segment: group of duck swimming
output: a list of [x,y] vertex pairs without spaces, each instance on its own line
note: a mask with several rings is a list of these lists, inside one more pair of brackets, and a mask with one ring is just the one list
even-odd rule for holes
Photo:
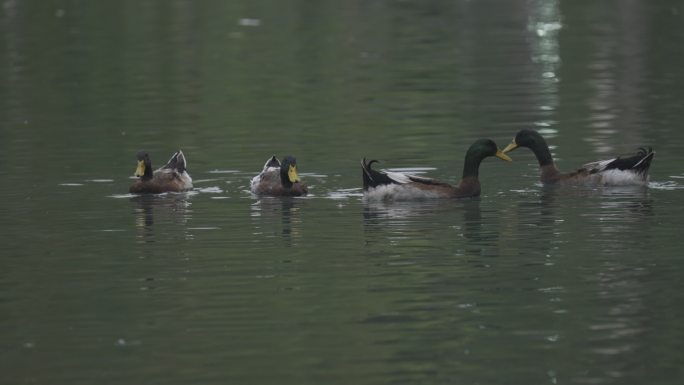
[[[506,154],[520,147],[527,147],[535,154],[541,171],[540,180],[544,184],[606,185],[647,184],[649,178],[648,171],[655,152],[649,147],[641,147],[636,154],[588,163],[574,171],[563,174],[555,165],[550,150],[543,137],[536,131],[528,129],[520,130],[511,143],[501,151],[491,139],[478,139],[470,146],[465,156],[462,178],[458,184],[454,185],[428,178],[406,173],[373,170],[372,165],[378,160],[362,161],[364,194],[386,199],[439,198],[462,198],[479,196],[481,191],[478,176],[480,163],[486,158],[494,156],[506,161],[513,160]],[[135,194],[152,194],[187,191],[193,188],[192,180],[186,169],[187,165],[183,151],[176,152],[164,166],[153,172],[150,158],[147,152],[141,151],[136,154],[138,162],[135,176],[139,178],[130,188],[129,192]],[[296,160],[293,156],[285,156],[281,162],[273,155],[265,164],[262,172],[252,179],[250,185],[251,193],[262,196],[302,196],[308,194],[308,189],[298,176]]]

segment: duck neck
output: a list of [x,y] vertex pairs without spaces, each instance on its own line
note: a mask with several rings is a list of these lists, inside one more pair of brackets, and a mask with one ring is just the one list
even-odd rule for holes
[[291,188],[293,185],[289,178],[288,172],[288,168],[284,167],[281,164],[280,173],[280,177],[282,186],[286,188]]
[[152,166],[150,161],[146,161],[145,163],[145,167],[143,175],[141,178],[141,179],[145,181],[150,180],[153,178],[153,173]]
[[541,170],[540,179],[543,183],[548,184],[552,184],[556,183],[561,179],[561,175],[560,171],[556,168],[553,163],[546,165],[540,167]]
[[540,168],[546,166],[553,166],[554,162],[550,151],[548,147],[543,138],[539,138],[542,140],[534,143],[530,148],[535,155],[538,161]]
[[480,183],[477,177],[470,176],[468,177],[464,177],[459,183],[455,192],[455,198],[470,197],[479,196],[481,191],[480,190]]
[[471,149],[469,149],[466,155],[463,170],[462,179],[471,178],[477,179],[479,175],[479,167],[483,159],[480,153]]

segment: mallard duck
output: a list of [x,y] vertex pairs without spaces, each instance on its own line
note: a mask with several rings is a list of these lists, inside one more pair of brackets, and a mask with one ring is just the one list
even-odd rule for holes
[[284,156],[282,163],[274,155],[267,160],[261,173],[251,179],[250,189],[252,193],[259,195],[282,196],[299,196],[306,195],[308,192],[306,185],[302,183],[297,173],[296,159],[292,156]]
[[555,165],[550,151],[544,139],[537,131],[529,129],[520,130],[514,139],[502,152],[507,153],[519,147],[526,147],[533,151],[538,161],[541,172],[540,179],[543,184],[575,184],[598,185],[644,185],[648,183],[649,177],[648,173],[651,162],[655,154],[651,147],[641,147],[633,156],[621,157],[587,163],[575,171],[567,173],[561,173]]
[[472,144],[466,153],[461,181],[455,186],[432,179],[405,173],[372,170],[371,166],[378,160],[367,162],[365,157],[362,161],[364,195],[369,198],[394,199],[402,200],[407,199],[442,198],[462,198],[479,196],[481,191],[478,178],[480,163],[487,157],[494,156],[507,161],[511,161],[510,157],[506,155],[499,149],[494,141],[487,139],[479,139]]
[[135,176],[141,178],[130,186],[129,192],[135,194],[155,194],[167,192],[179,192],[193,189],[192,180],[186,169],[187,165],[183,152],[179,150],[169,160],[167,164],[158,169],[153,172],[151,162],[149,155],[146,151],[139,151],[136,156],[138,161]]

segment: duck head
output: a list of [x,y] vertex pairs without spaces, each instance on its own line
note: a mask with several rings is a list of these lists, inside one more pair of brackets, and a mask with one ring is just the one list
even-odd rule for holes
[[488,157],[494,156],[506,161],[512,161],[512,159],[502,151],[498,147],[495,142],[489,139],[477,139],[469,148],[466,154],[463,173],[463,177],[477,177],[479,173],[479,168],[481,161]]
[[295,183],[301,182],[297,172],[296,158],[289,155],[284,157],[280,165],[280,175],[283,186],[290,188]]
[[519,147],[526,147],[533,151],[538,160],[540,166],[543,166],[553,164],[553,159],[547,144],[543,137],[536,131],[531,129],[523,129],[518,132],[512,142],[504,148],[503,153],[506,153],[514,150]]
[[135,176],[143,179],[144,180],[152,178],[153,174],[151,162],[149,155],[146,151],[141,150],[136,154],[137,162],[137,167],[135,172]]

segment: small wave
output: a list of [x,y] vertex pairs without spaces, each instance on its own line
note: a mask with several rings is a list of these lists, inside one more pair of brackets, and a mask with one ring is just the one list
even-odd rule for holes
[[205,179],[193,180],[193,184],[202,183],[212,182],[214,181],[218,181],[220,180],[215,178],[213,179]]
[[327,178],[328,176],[323,174],[309,173],[301,173],[299,174],[303,177],[321,178]]
[[214,186],[213,187],[195,188],[194,192],[195,191],[196,191],[204,193],[223,193],[223,190],[218,187]]
[[214,169],[216,170],[212,170],[208,171],[208,173],[213,174],[222,174],[237,173],[241,171],[237,170],[224,170]]
[[649,188],[657,190],[675,190],[684,188],[684,185],[681,185],[673,181],[655,182],[651,181],[648,185]]
[[107,196],[109,198],[119,199],[123,199],[132,198],[138,196],[138,195],[128,193],[130,194],[115,194]]
[[89,179],[91,180],[86,180],[87,182],[100,183],[107,183],[114,182],[114,180],[112,179]]
[[347,199],[357,197],[363,197],[363,192],[361,188],[349,188],[347,189],[341,189],[328,192],[327,198],[336,200],[343,199]]
[[538,189],[534,189],[527,188],[523,189],[515,189],[509,190],[512,192],[524,194],[534,194],[539,193],[539,191]]
[[62,183],[58,185],[60,186],[69,187],[75,187],[84,186],[84,184],[80,183]]

